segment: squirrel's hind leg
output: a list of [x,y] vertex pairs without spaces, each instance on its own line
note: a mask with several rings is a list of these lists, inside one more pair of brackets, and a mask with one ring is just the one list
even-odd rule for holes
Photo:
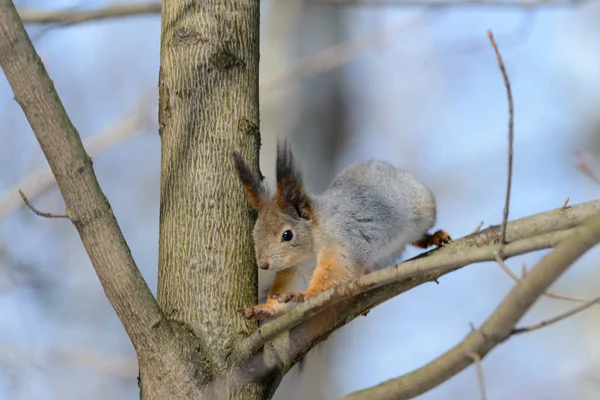
[[442,230],[439,230],[432,234],[425,233],[421,239],[415,242],[411,243],[413,246],[425,249],[432,246],[441,247],[448,243],[449,243],[453,240],[447,232]]

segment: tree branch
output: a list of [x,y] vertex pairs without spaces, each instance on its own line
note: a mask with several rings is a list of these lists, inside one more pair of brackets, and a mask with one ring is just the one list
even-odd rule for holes
[[[384,301],[426,282],[434,280],[443,275],[471,263],[487,261],[494,261],[498,246],[501,231],[498,225],[486,229],[456,240],[443,248],[433,250],[397,265],[368,274],[353,282],[325,291],[261,327],[240,344],[241,359],[247,358],[269,341],[277,338],[274,343],[276,347],[281,343],[280,356],[286,362],[292,363],[339,327]],[[514,256],[551,247],[571,233],[569,230],[600,211],[600,201],[594,201],[564,209],[558,209],[513,221],[507,224],[507,238],[510,243],[506,245],[503,252],[506,257]],[[280,335],[293,328],[291,335],[299,339],[290,347]]]
[[508,220],[510,200],[512,181],[514,130],[514,107],[510,81],[500,52],[491,30],[488,30],[488,36],[496,55],[498,65],[503,77],[504,83],[506,88],[509,112],[508,133],[508,164],[507,183],[505,201],[505,205],[503,211],[503,215],[501,227],[500,242],[501,246],[505,244],[506,224]]
[[554,251],[545,256],[520,283],[515,286],[480,328],[472,332],[460,343],[444,354],[423,367],[410,373],[365,390],[359,391],[342,398],[346,400],[357,400],[377,398],[383,400],[389,399],[400,400],[415,397],[441,384],[473,363],[469,353],[473,353],[482,358],[497,345],[509,338],[515,325],[551,284],[581,256],[600,241],[600,212],[587,220],[570,235],[557,245]]
[[575,158],[575,164],[579,170],[585,174],[589,178],[595,182],[596,184],[600,184],[600,163],[596,157],[589,152],[584,150],[581,150],[576,153]]
[[[144,101],[141,101],[137,108],[120,119],[99,134],[97,134],[85,141],[84,147],[90,157],[92,158],[121,143],[142,133],[144,125],[148,124],[149,119],[148,114],[148,108]],[[20,208],[24,204],[22,199],[18,192],[20,190],[27,194],[30,200],[38,196],[57,183],[50,169],[45,169],[30,173],[6,191],[0,197],[0,221],[9,214]]]
[[[48,24],[52,23],[65,24],[69,25],[115,18],[133,17],[147,15],[159,15],[161,11],[161,2],[151,2],[146,3],[117,4],[95,9],[78,11],[74,10],[59,10],[47,11],[25,8],[17,10],[24,23]],[[307,3],[324,5],[357,6],[374,6],[411,8],[415,7],[422,8],[480,7],[522,8],[527,9],[542,7],[566,7],[581,4],[584,0],[509,0],[505,1],[489,0],[456,0],[442,1],[432,0],[428,1],[400,0],[312,0]]]
[[25,194],[19,188],[18,192],[22,199],[25,205],[35,214],[41,217],[48,218],[69,218],[69,216],[65,214],[57,214],[45,212],[43,212],[34,207],[29,200]]
[[155,333],[153,329],[158,326],[167,329],[167,324],[159,324],[164,318],[150,290],[136,266],[109,204],[98,183],[89,157],[85,151],[78,133],[70,120],[40,59],[35,51],[11,0],[0,0],[0,64],[14,93],[15,99],[21,106],[49,163],[65,202],[67,213],[77,229],[106,294],[124,326],[136,349],[154,347]]
[[[550,291],[543,292],[543,296],[556,299],[569,301],[582,303],[586,303],[591,300],[586,298],[558,293]],[[521,279],[510,269],[498,254],[496,254],[495,257],[496,262],[498,263],[503,271],[517,283],[520,283]],[[523,272],[523,277],[525,274]]]
[[600,303],[600,297],[595,297],[597,298],[592,299],[587,302],[554,317],[540,322],[534,325],[517,328],[514,329],[512,333],[513,335],[533,331],[561,321],[574,315],[585,310],[590,307],[596,304]]
[[148,2],[150,3],[128,4],[116,4],[105,7],[90,10],[74,11],[61,10],[53,11],[45,11],[30,9],[19,9],[18,13],[24,23],[36,23],[45,24],[49,23],[70,24],[76,24],[86,22],[95,21],[113,18],[118,18],[156,14],[158,17],[161,11],[161,2]]
[[487,400],[487,396],[485,388],[485,380],[481,361],[481,357],[477,354],[473,353],[468,353],[473,360],[476,366],[477,377],[479,386],[480,396],[481,400]]

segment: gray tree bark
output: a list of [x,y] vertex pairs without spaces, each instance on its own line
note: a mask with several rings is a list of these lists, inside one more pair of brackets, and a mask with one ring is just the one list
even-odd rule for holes
[[203,1],[177,0],[164,3],[162,11],[161,50],[159,88],[159,119],[162,150],[158,301],[167,319],[183,326],[182,336],[188,336],[190,345],[176,345],[173,357],[180,362],[182,353],[186,361],[167,384],[170,388],[166,391],[163,377],[174,369],[162,356],[148,355],[148,364],[140,363],[142,398],[188,398],[197,391],[198,383],[211,383],[210,398],[264,398],[267,385],[249,382],[243,383],[239,375],[227,377],[231,359],[235,357],[235,344],[256,329],[256,322],[246,321],[235,310],[254,304],[257,294],[257,275],[250,232],[253,224],[243,189],[233,171],[231,155],[235,149],[257,167],[260,143],[258,97],[259,27],[259,1]]

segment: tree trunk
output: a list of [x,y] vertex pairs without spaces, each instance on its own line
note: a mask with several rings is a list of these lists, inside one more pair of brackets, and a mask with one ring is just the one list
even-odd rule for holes
[[255,304],[257,296],[257,272],[250,233],[254,222],[242,186],[234,173],[231,155],[235,149],[257,169],[260,144],[258,86],[259,40],[259,0],[240,1],[214,0],[204,1],[172,0],[163,3],[162,14],[159,90],[159,118],[162,146],[158,302],[177,334],[179,340],[154,354],[140,355],[140,383],[143,399],[235,398],[240,399],[265,398],[264,393],[273,391],[269,386],[230,372],[229,360],[235,357],[235,343],[256,329],[256,323],[242,319],[235,310]]

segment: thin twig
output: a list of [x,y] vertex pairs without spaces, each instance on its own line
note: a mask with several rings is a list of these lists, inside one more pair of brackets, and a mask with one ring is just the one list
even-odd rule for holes
[[509,107],[508,141],[508,172],[506,194],[505,203],[501,228],[500,241],[501,248],[505,244],[506,230],[506,225],[508,220],[509,210],[512,179],[513,153],[514,133],[514,108],[513,99],[510,82],[498,46],[490,29],[487,33],[490,41],[496,54],[498,64],[502,74],[507,92],[508,103]]
[[151,2],[147,3],[116,4],[100,8],[79,11],[73,10],[64,10],[44,11],[32,9],[19,9],[18,13],[24,23],[37,23],[42,24],[55,23],[68,25],[101,20],[147,15],[159,15],[161,11],[161,2]]
[[475,352],[468,352],[468,354],[473,360],[476,367],[477,376],[479,389],[480,391],[480,396],[481,400],[487,400],[483,370],[481,361],[481,357]]
[[[149,123],[151,111],[146,101],[142,98],[137,107],[103,131],[93,136],[89,139],[85,141],[84,146],[89,156],[93,158],[127,140],[137,136],[144,132],[144,126]],[[43,192],[56,185],[56,181],[50,169],[47,168],[30,173],[6,191],[0,197],[0,221],[9,214],[20,208],[23,204],[18,192],[21,189],[28,194],[29,199],[33,199],[42,194]],[[149,97],[143,96],[145,99]]]
[[484,221],[481,221],[476,227],[473,232],[474,233],[476,233],[480,231],[484,223]]
[[587,309],[588,308],[596,304],[600,303],[600,297],[597,297],[566,312],[558,315],[554,317],[547,320],[544,320],[534,325],[517,328],[515,328],[512,332],[513,335],[532,331],[537,330],[565,319]]
[[26,196],[22,191],[21,189],[18,189],[18,192],[21,197],[23,201],[30,210],[37,215],[46,218],[68,218],[70,217],[66,214],[55,214],[51,213],[43,212],[34,207],[30,202]]
[[[520,284],[522,279],[526,277],[526,267],[523,263],[522,272],[522,278],[520,278],[508,267],[504,261],[497,252],[496,252],[494,257],[496,261],[506,274],[510,276],[517,284]],[[549,291],[545,291],[543,295],[546,297],[557,299],[583,303],[590,301],[589,299],[558,293]]]
[[562,209],[566,209],[568,206],[570,198],[568,197],[567,196],[563,204]]
[[[56,10],[50,11],[22,8],[17,11],[24,23],[31,23],[46,24],[55,23],[69,25],[101,20],[148,15],[159,15],[161,11],[161,3],[152,1],[147,3],[117,4],[89,10]],[[499,1],[495,0],[477,0],[443,1],[431,0],[427,1],[403,0],[313,0],[309,3],[351,6],[387,6],[409,8],[415,7],[422,8],[438,8],[473,7],[494,7],[523,8],[530,9],[540,7],[565,7],[575,5],[583,1],[572,1],[526,0],[522,1],[516,0]]]
[[575,158],[575,164],[579,170],[591,179],[597,184],[600,184],[600,163],[597,158],[590,153],[586,151],[581,150],[576,153]]
[[505,263],[503,259],[500,256],[498,252],[496,252],[494,256],[495,260],[503,270],[505,273],[509,275],[512,279],[516,281],[516,283],[520,283],[520,280]]

